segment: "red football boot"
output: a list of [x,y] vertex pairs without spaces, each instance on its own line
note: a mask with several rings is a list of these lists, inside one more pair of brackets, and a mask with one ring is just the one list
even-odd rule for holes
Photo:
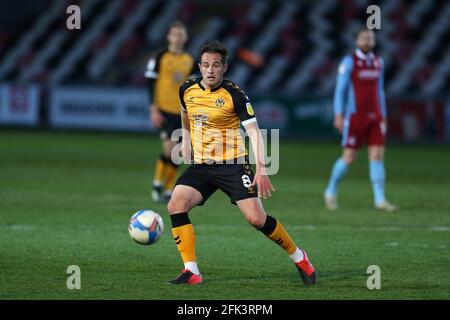
[[202,276],[193,274],[190,270],[186,269],[183,269],[180,275],[174,279],[168,281],[169,283],[174,284],[184,284],[193,285],[202,283]]
[[306,252],[302,250],[302,251],[304,255],[304,259],[296,263],[295,264],[304,284],[308,286],[311,285],[315,284],[316,282],[315,270],[308,258]]

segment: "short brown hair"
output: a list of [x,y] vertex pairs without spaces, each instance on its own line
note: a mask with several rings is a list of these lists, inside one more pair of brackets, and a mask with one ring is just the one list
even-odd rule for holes
[[356,34],[356,39],[361,33],[368,32],[374,32],[373,30],[369,29],[366,27],[362,27],[359,29],[358,30]]
[[172,22],[169,26],[168,31],[169,31],[173,28],[178,28],[183,29],[187,31],[187,29],[186,25],[182,22],[178,20],[176,20]]
[[200,60],[204,53],[217,53],[221,55],[221,60],[222,64],[226,64],[228,59],[228,51],[226,48],[220,41],[216,40],[208,40],[201,46],[200,51]]

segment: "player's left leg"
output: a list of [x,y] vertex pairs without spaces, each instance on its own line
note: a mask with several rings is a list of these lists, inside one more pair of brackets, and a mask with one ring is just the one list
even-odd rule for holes
[[386,147],[382,146],[373,145],[368,147],[369,165],[369,173],[373,191],[375,208],[382,210],[389,211],[394,211],[398,208],[386,199],[385,190],[386,172],[385,174],[384,158],[385,148]]
[[162,147],[163,151],[160,158],[157,162],[155,170],[155,177],[153,181],[153,186],[152,197],[155,202],[167,202],[170,200],[172,192],[176,182],[178,167],[172,160],[171,157],[172,151],[178,142],[172,140],[172,135],[174,131],[181,128],[181,121],[179,115],[164,113],[165,120],[161,129],[160,130],[160,136],[162,143]]
[[260,198],[255,197],[245,199],[236,201],[236,203],[249,223],[263,233],[286,251],[295,264],[305,285],[313,285],[316,281],[315,270],[308,258],[306,252],[298,247],[280,221],[271,216],[267,215],[264,210]]
[[165,180],[163,193],[164,201],[167,202],[170,200],[174,186],[176,181],[178,169],[178,165],[173,162],[171,158],[171,154],[173,149],[176,145],[178,141],[166,140],[164,143],[164,154],[167,155],[167,162],[165,166],[164,174]]
[[368,146],[369,168],[369,173],[373,191],[375,208],[387,211],[393,211],[397,210],[397,206],[394,205],[387,201],[385,194],[385,186],[386,176],[384,163],[385,147],[385,133],[386,131],[384,122],[377,122],[370,125],[368,129]]
[[160,156],[157,160],[155,165],[154,174],[152,185],[153,189],[151,194],[153,202],[160,202],[163,200],[162,195],[164,182],[166,178],[166,173],[170,163],[171,148],[170,144],[171,140],[167,139],[167,134],[164,128],[162,128],[160,136],[161,138],[162,152]]
[[167,165],[168,161],[168,160],[162,153],[159,158],[156,160],[152,185],[152,189],[151,196],[153,201],[156,202],[160,202],[161,200],[162,186],[164,178],[165,169]]

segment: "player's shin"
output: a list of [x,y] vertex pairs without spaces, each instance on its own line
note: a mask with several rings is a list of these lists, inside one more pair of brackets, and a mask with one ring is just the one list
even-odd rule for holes
[[259,228],[258,230],[265,234],[268,238],[272,240],[286,251],[294,262],[298,262],[304,259],[303,251],[299,249],[294,242],[287,231],[281,223],[271,216],[267,215],[266,221],[263,227]]
[[346,173],[348,168],[348,164],[346,163],[342,157],[338,159],[337,159],[333,167],[327,188],[325,191],[325,194],[331,196],[336,196],[337,192],[338,184],[343,177]]
[[181,213],[170,215],[172,224],[172,234],[178,249],[181,255],[185,268],[197,275],[201,274],[200,273],[196,262],[195,241],[195,234],[193,226],[191,223],[187,212]]
[[374,195],[374,199],[375,205],[379,205],[385,201],[385,171],[384,164],[382,160],[371,160],[369,166],[370,178],[372,185]]

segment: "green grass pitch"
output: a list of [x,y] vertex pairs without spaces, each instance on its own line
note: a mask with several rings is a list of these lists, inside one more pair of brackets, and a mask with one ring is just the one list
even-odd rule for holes
[[[444,146],[390,146],[387,153],[388,196],[402,208],[398,213],[379,213],[372,208],[372,197],[365,151],[361,152],[359,160],[350,170],[340,189],[341,210],[330,213],[323,208],[322,193],[333,162],[341,150],[337,143],[282,141],[280,172],[271,179],[277,190],[271,199],[263,201],[266,211],[282,221],[298,244],[306,249],[317,271],[318,283],[309,289],[304,287],[293,264],[283,250],[249,226],[240,213],[221,192],[217,192],[203,207],[193,209],[190,216],[196,230],[198,262],[204,277],[204,284],[192,287],[167,285],[165,281],[177,275],[183,266],[170,232],[170,223],[165,206],[151,203],[149,194],[154,160],[159,153],[159,142],[153,135],[74,133],[1,129],[0,138],[0,299],[450,299],[450,149]],[[127,229],[129,218],[136,210],[149,207],[162,215],[166,228],[159,242],[152,246],[139,246],[130,239]],[[67,277],[66,270],[69,265],[78,265],[81,269],[81,290],[69,290],[66,285]],[[378,265],[381,269],[381,290],[367,290],[368,265]]]

